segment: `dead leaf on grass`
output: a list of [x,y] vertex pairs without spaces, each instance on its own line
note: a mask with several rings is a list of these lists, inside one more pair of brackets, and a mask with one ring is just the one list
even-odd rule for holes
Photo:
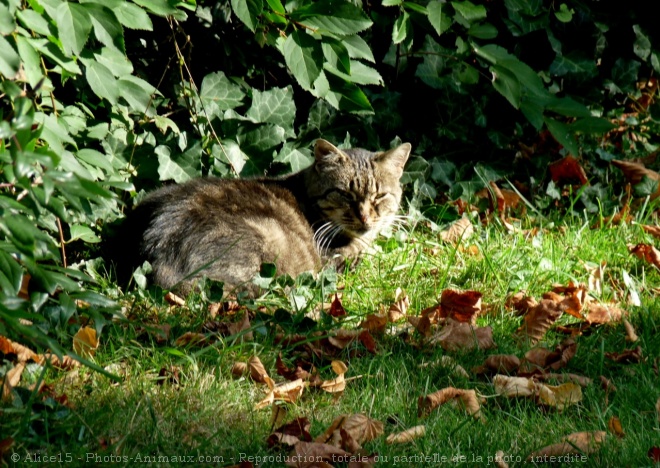
[[501,396],[510,397],[527,397],[535,395],[535,385],[533,381],[527,378],[521,377],[511,377],[499,374],[494,376],[493,383],[496,393]]
[[348,460],[352,454],[341,449],[331,445],[312,442],[299,441],[294,447],[292,451],[289,455],[289,461],[285,464],[290,467],[301,468],[333,467],[329,462],[336,463],[337,461]]
[[[622,171],[625,178],[632,186],[636,185],[642,181],[646,177],[652,180],[656,181],[660,180],[660,174],[647,168],[643,164],[630,161],[616,160],[612,160],[611,163]],[[650,199],[653,200],[659,196],[660,196],[660,185],[655,193],[651,194]]]
[[524,317],[524,321],[520,328],[515,332],[517,336],[528,341],[532,344],[536,344],[546,333],[555,322],[563,313],[562,307],[556,302],[552,300],[543,299],[540,303],[529,311]]
[[407,311],[410,305],[410,301],[407,295],[401,288],[397,288],[395,294],[395,301],[390,307],[388,313],[388,317],[390,322],[396,322],[401,319],[407,315]]
[[196,332],[187,332],[176,339],[174,344],[178,347],[195,346],[205,346],[208,342],[208,337],[204,334]]
[[272,448],[277,445],[287,445],[292,447],[300,441],[311,442],[312,438],[309,432],[311,424],[306,417],[300,417],[288,423],[277,428],[267,439],[268,446]]
[[476,348],[483,350],[491,349],[496,347],[492,337],[492,329],[490,326],[484,327],[474,327],[468,323],[455,321],[448,318],[446,324],[441,329],[428,339],[427,343],[432,345],[438,343],[444,350],[449,351],[470,350]]
[[295,403],[302,394],[305,387],[304,383],[301,379],[276,385],[274,381],[268,377],[263,378],[270,389],[270,391],[267,396],[261,401],[255,405],[255,410],[264,408],[277,401],[281,401],[287,403]]
[[659,423],[660,421],[660,397],[659,397],[656,403],[655,407]]
[[389,319],[387,315],[383,314],[369,314],[364,321],[359,324],[360,328],[367,330],[375,334],[384,332],[387,326]]
[[169,292],[164,296],[164,300],[169,304],[173,306],[184,307],[186,304],[185,299],[182,298],[171,292]]
[[638,340],[638,336],[636,334],[634,327],[625,319],[623,319],[623,322],[626,334],[626,341],[632,342],[636,342]]
[[18,362],[14,367],[7,371],[4,377],[0,381],[0,386],[2,389],[2,401],[9,401],[11,398],[11,392],[14,387],[17,387],[20,382],[22,374],[25,368],[26,364],[23,362]]
[[347,315],[346,311],[343,306],[339,297],[336,293],[333,301],[332,302],[328,314],[333,317],[343,317]]
[[560,443],[547,446],[530,454],[526,461],[541,461],[548,457],[555,457],[572,454],[590,454],[596,452],[606,437],[606,431],[596,431],[592,432],[580,432],[571,434],[563,438]]
[[248,366],[250,371],[250,375],[252,379],[256,382],[261,383],[267,383],[265,378],[269,378],[268,373],[260,360],[257,356],[252,356],[248,361]]
[[552,180],[560,185],[568,183],[576,183],[581,186],[585,185],[589,185],[585,170],[580,164],[575,157],[568,155],[562,159],[551,163],[548,167]]
[[602,282],[604,277],[604,273],[606,266],[604,262],[598,265],[585,265],[585,266],[589,273],[589,277],[587,283],[588,291],[595,293],[598,296],[602,295]]
[[605,353],[605,356],[615,362],[623,364],[635,363],[639,363],[642,358],[642,348],[639,346],[634,349],[625,351],[621,353],[613,352]]
[[660,227],[658,226],[644,225],[640,225],[643,229],[646,232],[652,235],[653,237],[660,238]]
[[601,383],[601,387],[606,391],[606,393],[612,392],[616,392],[617,391],[617,387],[613,384],[611,380],[601,375],[600,378]]
[[657,268],[660,268],[660,251],[650,244],[641,243],[636,245],[629,244],[628,249],[631,254],[651,264]]
[[588,305],[588,312],[585,318],[586,321],[591,324],[605,324],[620,321],[626,312],[616,305],[612,304],[602,304],[593,302]]
[[496,452],[494,461],[497,468],[509,468],[509,466],[506,462],[507,457],[503,451],[500,450]]
[[98,341],[96,330],[90,327],[81,327],[77,333],[73,336],[73,349],[75,353],[82,357],[88,358],[94,356],[95,352],[99,345],[99,339]]
[[426,431],[424,425],[420,425],[411,428],[405,431],[388,435],[386,442],[388,444],[394,444],[411,442],[411,441],[424,436]]
[[660,447],[656,447],[654,446],[647,452],[647,456],[652,459],[653,463],[660,463]]
[[521,364],[520,359],[515,355],[511,354],[507,355],[501,354],[497,354],[488,356],[485,361],[484,364],[475,369],[475,373],[481,374],[489,372],[491,373],[512,374],[517,371]]
[[248,369],[248,364],[244,362],[236,362],[232,367],[231,372],[233,376],[239,378],[243,376],[247,373]]
[[315,369],[310,363],[310,369],[309,371],[296,364],[296,368],[291,368],[285,365],[283,361],[280,353],[277,358],[276,365],[277,373],[283,377],[288,380],[294,380],[301,379],[305,381],[308,381],[312,379],[312,374]]
[[493,379],[493,384],[497,393],[502,396],[511,397],[534,397],[538,404],[557,408],[561,410],[582,400],[582,394],[581,387],[575,383],[569,382],[556,386],[547,385],[524,377],[512,377],[501,375],[496,375]]
[[528,296],[524,291],[520,291],[516,293],[508,296],[505,302],[505,307],[512,309],[516,311],[518,315],[525,315],[528,311],[539,305],[535,298]]
[[440,232],[440,238],[445,242],[456,244],[462,240],[469,238],[473,234],[474,230],[472,223],[468,218],[464,217],[450,225],[448,229]]
[[436,408],[446,403],[451,402],[456,406],[464,408],[467,413],[477,419],[481,419],[480,407],[480,403],[475,391],[471,389],[459,389],[452,387],[448,387],[425,396],[418,397],[418,417],[426,416]]
[[332,361],[331,366],[333,370],[337,375],[337,377],[333,379],[324,381],[319,385],[321,389],[329,393],[340,393],[344,391],[346,383],[344,375],[347,371],[348,367],[341,361]]
[[608,429],[611,433],[620,438],[625,438],[625,432],[623,429],[620,419],[616,416],[612,416],[608,422]]
[[458,291],[450,289],[446,289],[442,291],[440,303],[443,315],[452,318],[456,321],[470,323],[474,325],[476,322],[476,317],[481,311],[481,304],[482,294],[477,291]]

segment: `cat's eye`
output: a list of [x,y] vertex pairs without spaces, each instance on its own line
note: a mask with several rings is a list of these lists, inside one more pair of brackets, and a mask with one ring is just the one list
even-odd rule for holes
[[381,201],[385,198],[387,197],[388,193],[378,193],[374,198],[374,202],[377,203]]

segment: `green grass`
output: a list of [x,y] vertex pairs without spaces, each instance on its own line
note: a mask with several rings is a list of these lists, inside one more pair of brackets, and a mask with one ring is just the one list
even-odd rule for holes
[[[655,289],[660,276],[655,268],[628,254],[627,243],[654,242],[636,225],[594,230],[575,221],[541,230],[536,236],[509,232],[495,225],[480,227],[463,245],[476,245],[480,252],[476,255],[441,242],[436,233],[419,226],[405,240],[392,238],[378,242],[384,252],[365,259],[356,269],[337,279],[348,315],[342,326],[355,327],[366,316],[392,304],[396,288],[401,288],[410,296],[410,316],[437,303],[444,288],[479,290],[489,310],[477,319],[479,325],[492,325],[498,349],[449,354],[469,372],[490,354],[513,353],[521,357],[529,347],[521,346],[511,337],[522,321],[503,306],[508,293],[524,290],[538,299],[555,284],[586,283],[590,274],[584,265],[606,263],[602,301],[621,300],[640,339],[635,345],[626,342],[622,323],[590,328],[578,341],[578,353],[561,372],[579,373],[595,380],[583,390],[583,401],[562,411],[540,407],[533,400],[497,397],[489,379],[470,373],[470,378],[456,377],[450,369],[422,363],[434,363],[445,353],[440,347],[414,346],[395,333],[377,338],[378,352],[372,355],[357,343],[335,356],[350,366],[346,378],[361,376],[348,382],[340,399],[317,389],[306,389],[298,403],[288,405],[287,421],[301,415],[310,418],[312,436],[320,435],[339,414],[365,413],[385,424],[385,435],[365,445],[366,453],[378,453],[383,465],[438,466],[415,458],[423,455],[460,466],[480,459],[484,464],[499,450],[519,461],[509,465],[521,466],[528,454],[573,432],[606,430],[610,417],[619,416],[626,434],[622,440],[610,434],[600,449],[588,456],[586,466],[652,466],[647,453],[652,446],[660,446],[660,422],[654,408],[660,393],[660,300]],[[295,358],[294,349],[275,344],[273,314],[278,307],[293,311],[306,302],[290,321],[281,320],[277,330],[289,333],[305,331],[302,316],[318,307],[333,291],[333,284],[321,291],[308,281],[289,295],[281,288],[253,307],[257,317],[252,321],[254,340],[245,342],[220,337],[209,346],[180,348],[173,341],[187,331],[199,331],[207,318],[207,303],[198,297],[188,298],[188,308],[171,308],[136,294],[122,298],[130,321],[114,321],[105,326],[95,361],[124,379],[119,385],[85,367],[68,373],[49,371],[46,380],[69,399],[70,410],[51,401],[39,402],[27,410],[25,404],[6,405],[0,432],[16,439],[10,451],[25,456],[39,451],[61,456],[49,464],[59,466],[69,453],[74,466],[98,457],[128,457],[116,465],[132,465],[129,458],[206,456],[214,467],[239,463],[241,455],[262,457],[288,454],[287,450],[269,449],[266,443],[271,427],[269,409],[254,411],[254,404],[265,396],[264,385],[230,375],[233,363],[258,355],[275,381],[282,381],[274,369],[278,352],[287,360]],[[483,423],[446,404],[422,419],[417,416],[417,397],[450,386],[475,390],[487,400],[482,406]],[[384,436],[421,424],[426,425],[426,436],[404,445],[386,445]],[[639,344],[645,358],[637,364],[617,364],[606,358],[604,353],[627,350]],[[173,326],[168,344],[157,344],[142,328],[165,322]],[[630,284],[623,283],[627,274],[642,299],[641,308],[626,305]],[[177,369],[179,383],[158,383],[160,369]],[[314,360],[324,379],[333,378],[329,358]],[[542,342],[552,348],[566,337],[551,330]],[[607,395],[598,378],[602,375],[612,380],[618,391]],[[327,316],[321,318],[319,328],[326,331],[340,326]],[[284,466],[276,462],[266,462],[259,466]],[[569,323],[575,320],[564,316],[559,322]],[[30,392],[21,393],[24,403]],[[411,333],[413,344],[420,341]]]

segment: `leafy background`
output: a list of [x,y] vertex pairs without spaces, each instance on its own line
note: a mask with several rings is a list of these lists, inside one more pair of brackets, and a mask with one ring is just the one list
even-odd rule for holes
[[[311,162],[310,144],[319,136],[349,147],[386,148],[402,140],[413,142],[415,156],[407,167],[408,198],[434,221],[433,204],[459,198],[469,200],[491,181],[511,181],[540,211],[558,208],[607,215],[617,205],[608,161],[655,154],[659,108],[654,100],[660,68],[653,15],[631,3],[523,1],[384,1],[371,4],[344,0],[238,0],[226,1],[104,0],[0,0],[0,335],[63,355],[56,326],[75,316],[92,318],[101,329],[116,305],[99,291],[107,276],[97,248],[105,230],[149,190],[160,185],[206,175],[229,177],[279,174],[303,168]],[[547,164],[569,154],[581,158],[592,180],[578,201],[562,207]],[[638,190],[652,193],[657,188],[646,180]]]

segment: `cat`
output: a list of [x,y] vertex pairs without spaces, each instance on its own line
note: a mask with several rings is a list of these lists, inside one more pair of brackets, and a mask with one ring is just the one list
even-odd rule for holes
[[199,178],[177,185],[168,185],[149,194],[128,214],[122,245],[124,258],[139,266],[146,259],[152,266],[152,280],[161,287],[183,293],[189,293],[200,276],[223,282],[225,292],[248,285],[263,263],[275,263],[278,274],[287,274],[294,277],[306,271],[316,272],[331,260],[338,264],[356,259],[372,242],[381,230],[395,221],[402,195],[400,179],[412,147],[408,142],[386,152],[373,153],[363,149],[340,149],[320,138],[315,144],[313,164],[302,171],[279,178],[231,179]]

